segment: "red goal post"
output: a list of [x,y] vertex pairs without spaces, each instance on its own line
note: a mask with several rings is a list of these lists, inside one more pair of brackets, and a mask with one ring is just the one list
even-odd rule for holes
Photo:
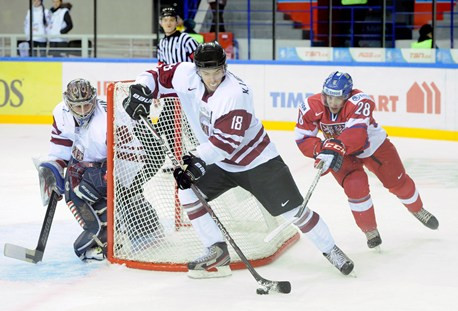
[[[175,181],[171,172],[171,163],[155,145],[147,131],[142,129],[139,122],[131,120],[122,107],[122,100],[127,97],[130,81],[109,83],[107,91],[107,180],[108,222],[107,227],[108,249],[107,258],[112,263],[123,264],[130,268],[166,271],[187,271],[186,263],[204,254],[204,249],[181,206],[177,195]],[[267,244],[262,240],[284,220],[280,217],[272,217],[251,194],[240,188],[235,188],[225,193],[210,203],[218,217],[254,267],[265,265],[275,260],[301,237],[294,225],[289,227]],[[152,104],[151,119],[178,159],[184,154],[195,147],[197,142],[184,116],[181,112],[179,100],[174,97],[165,97]],[[235,252],[230,248],[231,269],[240,269],[245,267]]]

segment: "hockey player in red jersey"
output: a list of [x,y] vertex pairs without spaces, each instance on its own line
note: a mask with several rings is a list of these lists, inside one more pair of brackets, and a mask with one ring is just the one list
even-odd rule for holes
[[[309,97],[305,103],[300,106],[297,124],[295,130],[295,139],[299,148],[304,155],[316,159],[316,163],[324,160],[324,175],[330,171],[336,180],[343,188],[348,198],[349,205],[357,225],[366,235],[368,248],[378,247],[382,242],[377,226],[373,205],[369,189],[368,177],[363,167],[375,174],[385,188],[398,197],[408,210],[423,224],[432,230],[437,229],[439,224],[437,218],[423,208],[423,204],[414,182],[406,172],[395,147],[387,137],[385,130],[377,124],[373,116],[375,105],[374,101],[368,94],[353,88],[352,77],[347,73],[337,71],[330,74],[324,83],[322,92]],[[320,130],[323,134],[324,140],[316,136]]]

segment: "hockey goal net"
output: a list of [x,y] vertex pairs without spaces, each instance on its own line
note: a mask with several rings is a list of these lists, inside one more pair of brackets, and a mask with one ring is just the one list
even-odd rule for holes
[[[113,263],[125,264],[129,267],[153,270],[178,271],[187,271],[186,263],[204,254],[204,249],[179,202],[171,162],[163,153],[146,128],[141,122],[131,120],[122,107],[122,100],[127,97],[130,82],[117,82],[109,85],[107,94],[108,112],[108,172],[107,176],[108,190],[108,260]],[[210,203],[216,214],[253,266],[261,266],[273,261],[300,237],[295,227],[291,226],[267,244],[262,239],[284,220],[280,217],[271,217],[251,194],[240,188],[234,188]],[[180,108],[179,99],[172,97],[167,97],[155,101],[152,106],[151,119],[158,132],[169,145],[177,159],[196,146],[197,142]],[[245,267],[239,257],[230,249],[233,270]]]

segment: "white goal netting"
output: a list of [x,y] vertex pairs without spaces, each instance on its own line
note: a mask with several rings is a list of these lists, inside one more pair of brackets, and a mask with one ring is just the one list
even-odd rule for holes
[[[122,100],[127,97],[129,82],[119,82],[109,87],[108,96],[108,168],[109,176],[108,185],[109,217],[108,232],[109,250],[108,259],[113,262],[125,264],[132,267],[157,270],[186,271],[186,263],[202,255],[204,250],[179,202],[171,163],[151,135],[147,127],[140,122],[131,120],[122,107]],[[253,196],[241,188],[236,188],[227,192],[210,203],[218,217],[249,260],[256,266],[269,263],[300,237],[295,227],[291,226],[267,244],[263,240],[266,235],[279,225],[283,219],[271,217]],[[156,129],[171,148],[177,160],[195,147],[197,142],[180,108],[179,99],[172,97],[167,97],[156,101],[152,106],[151,119]],[[234,269],[242,266],[237,255],[230,249]]]

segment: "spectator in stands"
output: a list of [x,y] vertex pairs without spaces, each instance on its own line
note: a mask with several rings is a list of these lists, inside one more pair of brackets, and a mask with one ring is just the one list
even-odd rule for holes
[[432,41],[433,33],[433,27],[429,24],[423,24],[419,30],[420,35],[417,41],[418,42],[414,42],[411,44],[411,48],[422,49],[428,49],[433,48],[433,39]]
[[53,6],[51,9],[52,16],[51,17],[51,21],[47,29],[49,37],[50,47],[49,55],[54,57],[59,56],[66,56],[66,49],[68,46],[68,41],[59,35],[62,34],[67,34],[73,27],[72,19],[69,12],[72,7],[72,3],[62,3],[62,0],[53,0]]
[[[32,17],[32,37],[34,50],[33,51],[33,56],[46,56],[46,46],[47,42],[46,33],[46,29],[50,22],[51,16],[49,10],[44,7],[42,0],[33,0]],[[24,23],[24,31],[27,37],[27,40],[30,40],[30,10],[28,10]]]
[[218,9],[218,14],[219,18],[218,25],[219,23],[218,31],[221,32],[225,32],[225,26],[223,16],[224,9],[226,5],[227,1],[228,0],[207,0],[210,6],[213,15],[212,22],[210,30],[210,32],[216,32],[217,16],[216,12],[217,8],[217,3],[219,4]]
[[196,42],[200,44],[204,42],[204,36],[196,32],[195,31],[194,29],[196,24],[194,20],[190,19],[188,19],[184,21],[185,33],[189,33],[187,34],[192,37]]

